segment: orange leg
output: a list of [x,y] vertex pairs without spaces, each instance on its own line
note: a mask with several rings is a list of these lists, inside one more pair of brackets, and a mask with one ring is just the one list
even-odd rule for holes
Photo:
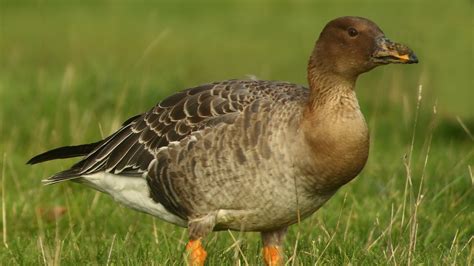
[[283,265],[283,260],[281,248],[277,246],[264,246],[263,251],[263,257],[266,265],[269,266],[278,266]]
[[261,233],[263,245],[263,256],[266,266],[279,266],[284,265],[284,261],[283,244],[285,235],[287,231],[287,227],[281,227],[283,228],[276,229],[269,231],[265,231]]
[[186,249],[188,257],[188,265],[193,266],[203,266],[206,258],[207,257],[207,253],[203,247],[200,239],[196,239],[198,240],[190,240],[186,246]]

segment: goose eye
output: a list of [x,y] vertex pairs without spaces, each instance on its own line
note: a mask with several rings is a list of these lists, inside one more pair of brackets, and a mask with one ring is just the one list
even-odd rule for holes
[[355,29],[351,27],[351,29],[350,27],[347,31],[349,35],[349,36],[354,37],[358,35],[358,31]]

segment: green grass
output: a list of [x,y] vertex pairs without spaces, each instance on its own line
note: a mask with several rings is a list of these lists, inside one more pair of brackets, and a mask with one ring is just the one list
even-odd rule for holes
[[[371,130],[371,154],[366,167],[359,177],[339,191],[321,210],[300,224],[291,227],[285,251],[290,264],[357,264],[426,264],[472,265],[474,260],[474,198],[473,194],[474,150],[473,70],[472,5],[469,1],[419,1],[364,1],[354,4],[338,1],[313,4],[308,1],[207,2],[199,4],[191,1],[131,4],[123,1],[87,1],[83,4],[46,1],[0,1],[0,161],[2,208],[2,243],[0,249],[0,265],[76,264],[144,264],[148,265],[181,264],[187,231],[117,205],[109,197],[79,185],[69,183],[47,187],[41,186],[41,179],[72,164],[74,160],[57,161],[32,167],[24,165],[29,157],[53,147],[94,141],[114,131],[129,116],[146,110],[173,91],[211,81],[244,77],[249,74],[265,79],[285,80],[305,84],[305,68],[308,56],[319,32],[327,21],[341,15],[358,15],[372,18],[392,39],[409,44],[420,58],[420,64],[408,66],[386,66],[366,74],[358,81],[357,93]],[[261,264],[259,235],[253,233],[221,232],[210,235],[205,242],[209,255],[209,265]],[[43,211],[63,206],[68,210],[60,219],[50,219]],[[423,88],[418,102],[419,85]]]

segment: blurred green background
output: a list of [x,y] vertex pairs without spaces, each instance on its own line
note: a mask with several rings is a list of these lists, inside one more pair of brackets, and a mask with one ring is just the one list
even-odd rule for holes
[[[117,234],[116,252],[112,252],[112,260],[149,264],[157,255],[141,250],[159,249],[149,238],[149,231],[157,223],[147,216],[117,206],[110,199],[76,185],[67,184],[43,188],[39,180],[72,164],[70,160],[32,167],[23,164],[33,155],[53,147],[94,141],[115,131],[126,118],[146,110],[174,91],[213,81],[254,76],[260,79],[289,81],[306,85],[306,66],[309,55],[322,27],[330,20],[338,16],[353,15],[366,17],[376,22],[392,40],[408,44],[421,60],[418,65],[394,65],[381,67],[361,77],[356,85],[360,103],[371,129],[372,143],[371,157],[362,175],[308,222],[302,250],[297,253],[301,263],[345,263],[352,261],[363,263],[397,262],[397,255],[403,264],[411,261],[456,263],[472,260],[473,211],[472,178],[474,118],[473,2],[468,0],[450,1],[374,1],[262,1],[12,1],[1,0],[0,5],[0,148],[2,176],[2,190],[5,218],[2,222],[9,246],[0,258],[11,263],[78,262],[106,263],[113,234]],[[411,216],[422,175],[431,181],[419,191],[426,192],[428,207],[423,211],[417,253],[411,252],[411,228],[399,213]],[[337,230],[339,210],[345,206],[344,217],[356,227],[351,246],[343,234],[346,247],[323,250],[331,235],[325,237],[324,230]],[[183,230],[157,222],[160,228],[166,228],[159,239],[170,239],[165,246],[169,252],[158,258],[158,264],[179,261],[180,246]],[[393,239],[400,248],[392,258],[387,253],[389,234],[374,224],[391,220],[391,207],[403,205],[403,210],[393,217],[400,227]],[[56,223],[43,222],[38,209],[66,205],[69,215]],[[234,262],[237,257],[223,251],[233,241],[224,239],[219,241],[210,260]],[[411,193],[404,193],[407,175],[403,160],[405,153],[413,163],[413,185]],[[140,244],[128,245],[129,224],[139,224],[136,236]],[[369,233],[380,233],[382,241],[377,241],[367,254],[366,244]],[[86,218],[82,214],[92,202],[102,206]],[[419,86],[422,86],[419,116],[413,136]],[[290,255],[299,231],[292,231],[288,242]],[[247,252],[258,255],[257,241],[251,240]],[[120,256],[121,248],[136,255],[136,259]],[[441,222],[452,217],[456,221],[443,227]],[[349,206],[342,199],[345,192],[351,198]],[[74,248],[79,242],[88,244],[86,249]],[[89,231],[95,232],[98,236],[86,238]],[[259,259],[256,255],[247,259],[254,263]],[[412,205],[405,209],[404,199]],[[390,203],[380,205],[379,199]],[[308,260],[305,253],[314,254]],[[456,252],[449,248],[458,245]]]

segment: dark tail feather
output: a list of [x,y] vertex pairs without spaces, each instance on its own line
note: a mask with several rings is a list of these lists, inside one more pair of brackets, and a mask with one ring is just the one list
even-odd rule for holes
[[61,147],[47,151],[32,158],[26,164],[35,164],[51,160],[69,158],[81,156],[85,156],[94,150],[102,141],[97,142],[93,143],[74,146],[67,146]]
[[[94,143],[72,146],[67,146],[56,148],[35,156],[28,161],[27,164],[35,164],[50,160],[70,158],[75,157],[84,156],[88,154],[93,151],[96,147],[105,141],[114,136],[114,134],[102,140]],[[134,116],[125,121],[122,125],[123,127],[128,125],[132,123],[132,122],[143,114],[141,114]]]
[[80,169],[74,168],[73,168],[55,174],[47,179],[42,180],[43,185],[50,185],[69,180],[73,180],[79,178],[80,178],[81,174]]

